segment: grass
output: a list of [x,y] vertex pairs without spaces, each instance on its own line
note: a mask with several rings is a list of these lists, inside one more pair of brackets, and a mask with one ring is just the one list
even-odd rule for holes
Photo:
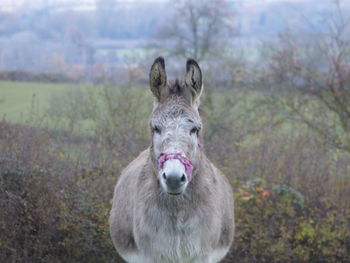
[[39,112],[43,112],[48,105],[48,98],[54,94],[62,93],[70,87],[74,86],[78,86],[77,84],[55,83],[43,83],[21,82],[14,82],[0,81],[0,116],[10,122],[15,123],[23,123],[26,116],[32,107],[34,100],[35,107]]

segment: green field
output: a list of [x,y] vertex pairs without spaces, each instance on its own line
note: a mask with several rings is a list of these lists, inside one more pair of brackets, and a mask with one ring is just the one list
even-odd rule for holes
[[48,105],[50,96],[64,91],[73,86],[77,86],[76,84],[58,83],[60,84],[50,83],[42,83],[20,82],[14,82],[0,81],[0,116],[8,121],[16,123],[21,123],[25,121],[27,115],[30,111],[32,107],[42,112]]

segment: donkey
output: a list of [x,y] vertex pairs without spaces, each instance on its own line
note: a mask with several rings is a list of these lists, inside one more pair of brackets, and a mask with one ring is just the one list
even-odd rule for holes
[[143,152],[125,168],[120,177],[115,188],[112,207],[109,221],[111,238],[117,251],[126,262],[133,263],[207,263],[219,262],[227,254],[233,241],[234,229],[233,196],[230,184],[226,178],[208,159],[205,154],[201,143],[202,133],[202,122],[198,111],[200,95],[203,89],[202,84],[202,72],[196,61],[192,59],[187,60],[185,77],[182,81],[176,80],[168,84],[166,75],[164,59],[160,57],[154,61],[150,71],[150,88],[155,98],[155,102],[150,124],[152,139],[150,147]]

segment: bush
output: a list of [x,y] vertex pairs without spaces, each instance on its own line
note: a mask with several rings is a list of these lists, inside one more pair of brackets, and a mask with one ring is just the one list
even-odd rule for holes
[[335,208],[331,209],[327,212],[326,216],[317,212],[311,207],[305,206],[303,194],[290,187],[285,185],[277,185],[271,189],[267,187],[266,183],[262,180],[246,184],[241,186],[235,195],[236,205],[236,217],[237,231],[235,243],[231,252],[225,262],[232,262],[238,258],[240,262],[348,262],[350,256],[348,252],[350,236],[348,229],[350,223],[343,217],[337,217],[340,213]]
[[[108,225],[109,202],[104,199],[102,194],[96,194],[93,185],[83,184],[81,179],[89,174],[86,170],[84,175],[74,169],[69,160],[62,158],[54,148],[48,131],[41,131],[12,125],[2,122],[0,126],[0,149],[7,149],[0,152],[0,208],[2,212],[0,216],[0,262],[120,262],[109,238]],[[99,177],[106,179],[105,171],[100,168]],[[112,187],[109,187],[108,197],[111,198]],[[21,145],[23,141],[27,141],[27,145]],[[88,182],[91,178],[84,181]]]

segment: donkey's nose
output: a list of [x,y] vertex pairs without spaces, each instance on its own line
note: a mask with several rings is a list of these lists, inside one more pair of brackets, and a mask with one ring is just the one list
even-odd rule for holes
[[164,171],[163,175],[163,179],[164,177],[168,189],[168,193],[173,194],[180,194],[182,191],[182,187],[186,182],[187,178],[186,178],[185,174],[180,174],[174,173],[166,174]]

